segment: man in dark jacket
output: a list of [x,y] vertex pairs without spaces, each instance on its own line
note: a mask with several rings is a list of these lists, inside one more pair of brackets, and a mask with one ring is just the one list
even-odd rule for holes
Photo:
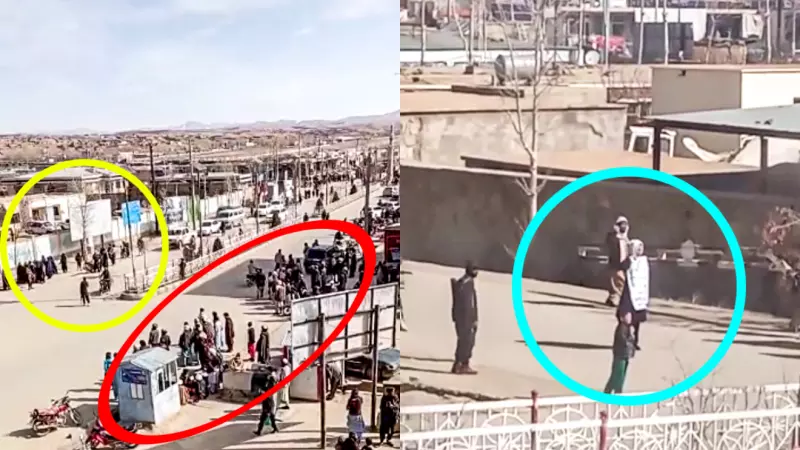
[[611,373],[604,390],[605,393],[612,393],[621,394],[629,362],[635,353],[635,343],[631,325],[632,317],[631,313],[626,313],[618,317],[618,323],[615,330],[612,351],[613,355]]
[[80,290],[81,304],[85,306],[90,304],[89,288],[89,284],[87,278],[83,277],[82,281],[80,283]]
[[257,292],[256,299],[264,299],[264,294],[267,278],[262,269],[258,268],[257,267],[254,277],[255,284]]
[[269,364],[270,360],[270,339],[269,332],[266,326],[262,326],[260,336],[257,344],[258,362],[262,364]]
[[469,365],[475,343],[478,323],[478,304],[474,280],[477,276],[477,270],[472,263],[468,262],[463,276],[458,279],[451,279],[453,302],[451,314],[455,326],[457,341],[454,364],[450,372],[456,374],[474,374],[478,373]]
[[[276,424],[275,407],[273,396],[271,395],[263,400],[261,406],[261,413],[260,415],[257,430],[253,433],[260,437],[267,420],[269,420],[272,427],[273,433],[277,433],[279,431]],[[275,386],[276,382],[275,376],[271,369],[269,369],[267,380],[265,387],[266,391],[267,392]]]

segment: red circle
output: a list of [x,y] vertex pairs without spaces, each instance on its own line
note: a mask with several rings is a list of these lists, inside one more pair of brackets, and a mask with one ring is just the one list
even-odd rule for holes
[[[354,316],[365,297],[371,284],[376,264],[376,254],[374,244],[369,234],[360,227],[352,223],[336,220],[316,220],[288,226],[257,237],[228,252],[202,269],[180,285],[150,312],[127,339],[117,353],[103,380],[98,399],[98,417],[108,433],[124,442],[142,445],[162,444],[187,438],[210,430],[229,421],[255,407],[268,397],[274,394],[300,373],[310,367],[334,341]],[[218,266],[247,251],[272,239],[298,232],[318,229],[337,230],[349,235],[361,246],[364,260],[364,275],[353,303],[341,321],[320,347],[287,377],[278,383],[271,389],[248,403],[221,417],[199,426],[178,432],[159,435],[142,435],[127,431],[112,418],[110,403],[110,395],[112,382],[124,356],[133,345],[136,338],[155,317],[170,303],[189,287]]]

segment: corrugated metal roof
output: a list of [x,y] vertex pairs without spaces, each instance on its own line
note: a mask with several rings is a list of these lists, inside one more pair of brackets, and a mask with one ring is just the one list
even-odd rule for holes
[[159,347],[146,349],[128,356],[123,360],[122,365],[130,364],[148,371],[153,372],[172,362],[177,360],[177,355],[169,351]]
[[738,134],[743,134],[790,139],[800,139],[800,104],[771,107],[717,110],[660,115],[648,117],[651,124],[672,128]]

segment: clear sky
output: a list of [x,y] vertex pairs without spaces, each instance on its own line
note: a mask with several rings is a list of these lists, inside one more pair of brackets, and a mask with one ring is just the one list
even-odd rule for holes
[[347,116],[381,114],[399,109],[398,79],[398,5],[390,0],[0,0],[0,132],[41,132],[85,129],[109,131],[142,127],[175,126],[190,121],[209,123],[238,123],[284,119],[333,119]]

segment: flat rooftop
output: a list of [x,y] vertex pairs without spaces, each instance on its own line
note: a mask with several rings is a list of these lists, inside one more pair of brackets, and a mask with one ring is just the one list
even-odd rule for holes
[[[401,115],[426,114],[497,112],[505,112],[517,109],[514,98],[498,95],[483,95],[468,93],[455,92],[448,90],[427,90],[425,91],[400,91]],[[600,109],[615,110],[624,109],[625,105],[603,104],[581,104],[576,101],[573,105],[566,101],[557,94],[540,96],[539,110],[595,110]],[[526,91],[526,96],[520,99],[523,110],[530,110],[531,99],[527,96],[531,93]]]
[[[652,158],[650,154],[623,151],[603,150],[587,151],[560,151],[543,152],[539,153],[539,163],[540,171],[556,171],[558,176],[566,173],[582,175],[616,167],[633,167],[652,168]],[[698,159],[662,156],[661,163],[661,171],[677,176],[686,175],[740,172],[757,171],[757,168],[726,163],[720,163],[704,162]],[[522,165],[527,167],[528,159],[526,155],[522,154],[517,158],[493,158],[482,155],[462,155],[463,160],[484,161],[497,164]]]
[[746,73],[800,73],[800,64],[781,64],[777,65],[761,64],[746,65],[724,64],[714,65],[716,64],[670,64],[668,65],[654,65],[650,67],[654,70],[676,70],[699,71],[730,71]]

